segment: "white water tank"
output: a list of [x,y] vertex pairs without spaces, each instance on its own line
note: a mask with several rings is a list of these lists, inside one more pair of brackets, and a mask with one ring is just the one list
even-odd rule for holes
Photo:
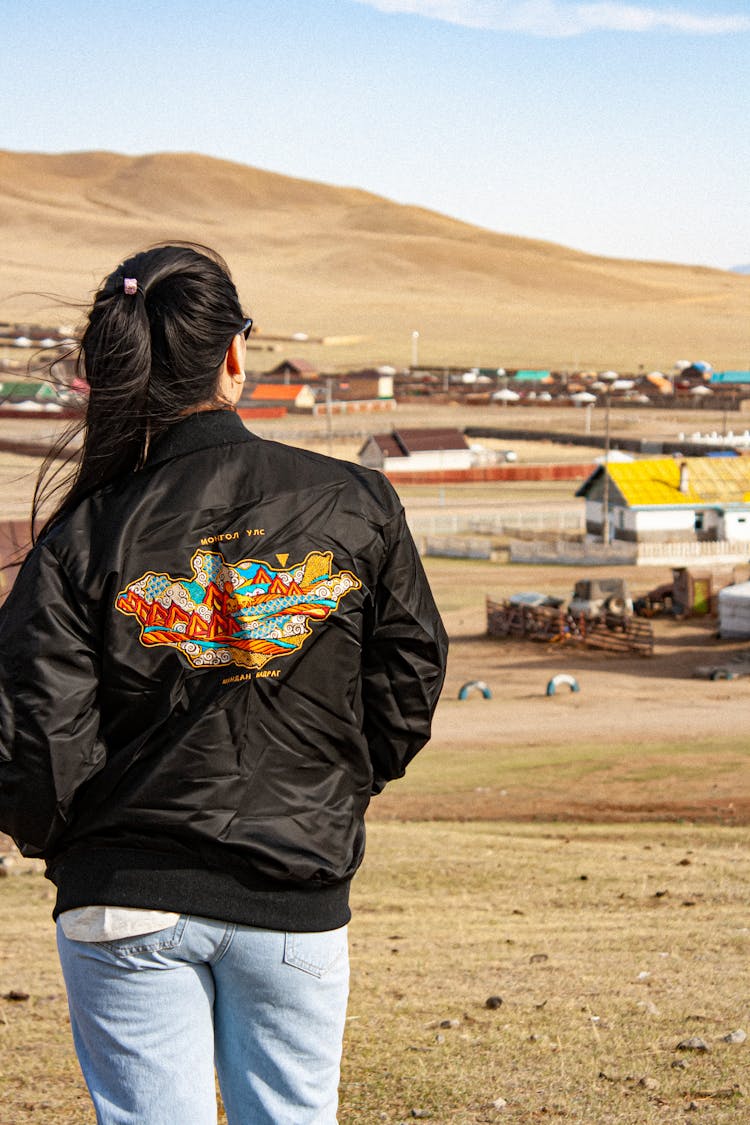
[[750,639],[750,582],[743,582],[726,587],[720,591],[718,597],[719,619],[719,635],[723,638]]

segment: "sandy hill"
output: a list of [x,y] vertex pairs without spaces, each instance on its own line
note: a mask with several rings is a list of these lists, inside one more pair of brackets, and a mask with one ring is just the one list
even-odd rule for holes
[[[494,233],[420,208],[399,205],[367,192],[310,182],[193,154],[157,154],[133,158],[106,152],[53,155],[0,152],[0,226],[4,251],[0,265],[0,319],[70,321],[76,315],[39,295],[48,293],[84,303],[104,275],[127,253],[164,238],[193,239],[213,246],[227,257],[246,305],[265,332],[368,336],[368,342],[341,350],[294,344],[283,350],[328,365],[344,362],[410,362],[412,331],[420,332],[420,362],[493,366],[613,366],[622,370],[668,366],[679,358],[706,359],[723,368],[750,365],[746,324],[750,310],[750,278],[724,271],[593,257],[553,244]],[[268,355],[260,364],[269,366],[280,357]]]

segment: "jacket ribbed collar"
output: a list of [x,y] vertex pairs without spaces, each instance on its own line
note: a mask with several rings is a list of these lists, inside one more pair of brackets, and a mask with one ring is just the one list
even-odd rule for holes
[[256,436],[249,432],[239,416],[233,410],[211,410],[188,415],[157,436],[150,445],[145,463],[149,467],[201,449],[257,440]]

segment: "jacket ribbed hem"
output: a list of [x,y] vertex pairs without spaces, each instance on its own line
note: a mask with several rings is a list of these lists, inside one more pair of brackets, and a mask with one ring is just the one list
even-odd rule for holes
[[315,932],[335,929],[347,924],[351,916],[348,903],[350,880],[330,885],[313,884],[303,885],[260,878],[250,880],[217,870],[190,866],[177,856],[110,848],[69,854],[51,864],[47,875],[59,890],[53,916],[77,907],[100,905],[171,911],[266,929],[297,932]]

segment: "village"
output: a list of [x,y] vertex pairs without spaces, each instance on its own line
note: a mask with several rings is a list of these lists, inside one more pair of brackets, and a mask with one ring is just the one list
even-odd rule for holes
[[[393,410],[397,402],[421,401],[443,405],[489,406],[494,409],[510,406],[568,406],[582,408],[590,426],[591,407],[606,402],[633,408],[674,406],[682,410],[718,409],[725,414],[750,410],[750,376],[750,370],[715,370],[706,360],[676,360],[670,370],[628,373],[496,367],[419,366],[416,354],[408,367],[388,365],[349,370],[332,360],[321,370],[307,358],[286,358],[268,367],[268,352],[278,352],[283,344],[295,344],[299,349],[307,340],[303,333],[268,337],[254,331],[248,368],[248,383],[239,407],[245,418],[279,418],[289,413],[338,414]],[[0,416],[11,416],[21,411],[57,413],[68,408],[77,390],[75,369],[69,357],[76,342],[72,326],[0,323]],[[340,339],[315,341],[335,345]]]
[[[258,332],[248,353],[248,378],[237,411],[248,426],[293,442],[317,441],[321,449],[384,472],[403,495],[410,526],[424,556],[542,565],[572,565],[591,575],[628,566],[670,567],[674,578],[654,590],[633,591],[640,614],[650,616],[668,606],[671,615],[710,615],[718,636],[750,639],[750,457],[750,432],[741,422],[750,410],[750,371],[715,371],[706,360],[677,360],[668,374],[655,371],[623,375],[615,372],[397,367],[320,371],[307,359],[290,358],[256,371],[258,355],[305,342],[293,334],[266,338]],[[0,444],[14,464],[47,455],[55,433],[81,416],[88,390],[74,363],[76,342],[73,328],[9,323],[0,325],[0,417],[6,420]],[[613,616],[610,599],[573,615],[560,598],[546,604],[544,592],[518,591],[505,601],[487,597],[487,635],[572,641],[609,651],[654,652],[650,625],[638,624],[633,599],[620,581],[621,612]],[[17,506],[0,520],[0,553],[6,566],[20,558],[29,531]],[[527,481],[556,490],[530,511],[504,504],[505,492]],[[3,589],[12,582],[12,569],[3,573]],[[424,498],[439,489],[436,507]]]

